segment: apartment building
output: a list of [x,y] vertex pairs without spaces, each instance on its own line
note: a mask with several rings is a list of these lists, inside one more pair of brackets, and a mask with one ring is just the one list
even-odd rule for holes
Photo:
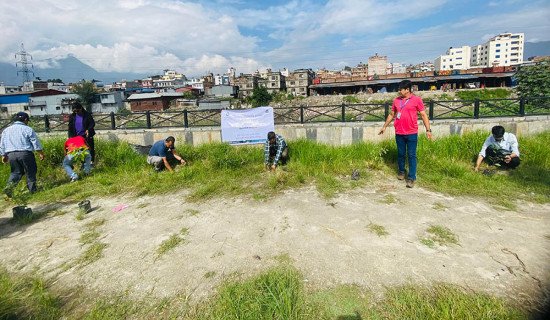
[[379,56],[376,52],[376,56],[369,57],[368,64],[368,74],[369,76],[376,75],[386,75],[387,61],[387,56]]
[[368,66],[361,62],[355,67],[351,68],[351,75],[352,79],[357,80],[361,80],[365,79],[366,80],[368,76]]
[[253,90],[258,87],[258,76],[255,74],[242,74],[237,78],[235,80],[235,85],[239,87],[239,98],[243,98],[249,95],[253,95]]
[[258,85],[266,87],[269,93],[272,93],[278,91],[284,90],[286,87],[285,77],[281,72],[277,71],[277,72],[270,71],[265,73],[265,78],[259,79],[258,81]]
[[298,69],[291,73],[285,80],[286,84],[287,92],[291,93],[296,96],[299,95],[304,96],[308,96],[308,90],[309,86],[313,83],[313,81],[315,74],[312,70],[308,69]]
[[461,46],[463,47],[456,48],[450,47],[446,54],[446,55],[439,56],[434,62],[436,71],[447,70],[465,70],[470,68],[471,59],[470,55],[471,47],[467,46]]
[[483,44],[475,46],[471,48],[471,66],[486,67],[506,66],[517,65],[523,63],[524,41],[524,33],[510,33],[506,32],[493,37]]

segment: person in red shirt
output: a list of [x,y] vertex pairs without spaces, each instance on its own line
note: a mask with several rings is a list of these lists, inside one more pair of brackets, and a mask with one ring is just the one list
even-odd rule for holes
[[[425,111],[425,107],[421,98],[412,94],[411,89],[411,81],[407,80],[400,81],[398,92],[400,96],[395,99],[392,106],[392,109],[378,135],[383,134],[395,115],[394,128],[395,126],[395,136],[398,152],[398,169],[399,167],[398,179],[403,180],[407,177],[407,187],[412,188],[416,179],[417,162],[416,153],[418,138],[418,113],[420,113],[426,132],[427,138],[433,141],[433,138],[430,127],[429,119]],[[409,169],[408,176],[405,166],[405,154],[408,158]]]
[[72,182],[76,182],[78,179],[78,175],[74,172],[73,167],[74,162],[79,161],[84,161],[84,173],[89,175],[91,166],[91,160],[92,158],[88,149],[88,146],[84,137],[80,136],[76,136],[68,139],[65,143],[64,148],[64,152],[65,156],[63,162],[63,167],[69,176]]

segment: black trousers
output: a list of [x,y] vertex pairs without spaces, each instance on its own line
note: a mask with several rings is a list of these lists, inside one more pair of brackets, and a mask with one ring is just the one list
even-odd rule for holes
[[20,181],[23,175],[26,175],[27,189],[32,193],[37,190],[36,184],[36,180],[37,166],[35,156],[33,152],[29,151],[15,151],[13,152],[9,152],[8,155],[11,171],[8,182],[7,187],[17,185]]

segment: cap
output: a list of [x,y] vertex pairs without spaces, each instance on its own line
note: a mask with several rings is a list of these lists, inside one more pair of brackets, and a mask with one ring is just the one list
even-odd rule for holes
[[16,120],[20,121],[29,120],[29,115],[27,113],[23,112],[18,112],[16,115]]

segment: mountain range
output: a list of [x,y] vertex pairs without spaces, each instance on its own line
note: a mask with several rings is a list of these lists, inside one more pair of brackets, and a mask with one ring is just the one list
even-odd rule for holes
[[[99,72],[82,62],[74,56],[69,56],[66,58],[55,61],[58,67],[54,68],[34,68],[34,76],[44,80],[59,78],[66,83],[72,83],[77,82],[83,79],[90,80],[94,79],[102,81],[105,84],[110,84],[115,82],[119,82],[123,79],[132,80],[145,78],[152,75],[146,74],[115,72]],[[22,85],[23,81],[21,73],[18,77],[16,65],[14,64],[4,63],[0,62],[0,81],[7,85]],[[526,42],[524,49],[524,59],[531,57],[536,56],[550,55],[550,41],[542,42]]]

